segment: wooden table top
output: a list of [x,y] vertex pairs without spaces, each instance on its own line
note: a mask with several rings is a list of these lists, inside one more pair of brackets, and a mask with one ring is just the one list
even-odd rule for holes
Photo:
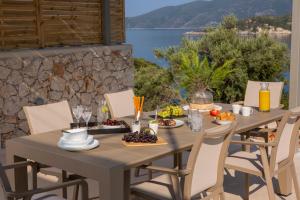
[[[123,134],[95,135],[94,137],[100,141],[100,146],[97,148],[89,151],[79,152],[69,152],[58,148],[57,143],[62,134],[60,131],[36,135],[27,136],[14,139],[8,141],[7,146],[8,151],[13,151],[14,154],[21,157],[31,159],[52,166],[67,170],[71,172],[78,173],[79,167],[84,167],[84,169],[98,169],[108,170],[118,168],[128,169],[175,152],[191,148],[197,133],[192,132],[188,126],[184,125],[184,126],[172,129],[160,129],[158,134],[169,142],[167,145],[148,147],[125,147],[121,141]],[[280,119],[286,111],[279,109],[275,109],[270,112],[262,113],[255,110],[253,115],[249,117],[237,116],[238,125],[237,126],[236,133],[241,133],[252,129],[276,120]],[[213,118],[206,114],[203,123],[205,129],[211,128],[217,126],[213,121]],[[90,172],[87,170],[80,175],[88,177],[91,176]],[[226,110],[230,110],[230,105],[222,104],[225,111]]]

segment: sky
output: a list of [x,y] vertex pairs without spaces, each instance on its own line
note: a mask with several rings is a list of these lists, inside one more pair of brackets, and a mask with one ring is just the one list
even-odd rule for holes
[[190,2],[195,0],[125,0],[126,4],[126,17],[130,17],[135,16],[146,13],[159,8],[167,6],[178,5]]

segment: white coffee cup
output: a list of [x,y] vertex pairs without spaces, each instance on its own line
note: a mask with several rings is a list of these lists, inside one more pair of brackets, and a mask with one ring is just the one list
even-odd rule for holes
[[157,135],[159,126],[160,125],[156,122],[151,122],[150,120],[149,124],[149,128],[152,130],[151,133],[153,132],[154,135]]
[[87,131],[87,129],[85,128],[79,128],[75,129],[72,129],[63,131],[63,136],[66,140],[71,141],[82,141],[86,140],[88,136]]
[[236,114],[240,114],[240,111],[242,107],[242,105],[237,104],[233,104],[232,107],[233,113]]
[[242,107],[242,115],[245,116],[249,116],[253,114],[253,108],[251,107],[246,106]]

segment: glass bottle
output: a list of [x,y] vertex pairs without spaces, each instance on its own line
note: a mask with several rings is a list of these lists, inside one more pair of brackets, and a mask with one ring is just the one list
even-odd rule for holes
[[262,112],[269,112],[270,110],[270,96],[269,83],[261,83],[261,88],[259,92],[259,110]]

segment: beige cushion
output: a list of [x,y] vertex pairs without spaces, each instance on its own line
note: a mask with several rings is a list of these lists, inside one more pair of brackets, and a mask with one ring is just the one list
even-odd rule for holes
[[192,180],[191,191],[191,195],[193,196],[198,194],[206,190],[211,187],[212,187],[217,183],[219,163],[219,160],[221,152],[224,142],[223,138],[218,138],[220,139],[204,139],[197,157],[193,174]]
[[104,95],[109,107],[111,114],[113,118],[120,118],[128,116],[132,116],[135,114],[134,105],[134,94],[133,90],[126,90],[128,91],[124,91],[115,93],[106,94]]
[[35,195],[31,198],[34,200],[65,200],[65,199],[56,195],[52,194],[46,194],[42,195]]
[[[252,81],[248,81],[245,95],[244,104],[245,106],[258,107],[259,107],[259,91],[261,87],[260,84],[261,82]],[[280,105],[282,92],[284,84],[283,82],[269,82],[269,87],[271,98],[271,108],[278,108]]]
[[132,191],[138,193],[157,199],[162,200],[172,200],[174,199],[171,194],[175,195],[171,184],[172,183],[171,178],[169,175],[162,175],[155,178],[150,181],[145,182],[132,186]]
[[231,155],[226,158],[225,167],[229,169],[236,169],[239,171],[241,171],[247,173],[250,171],[254,173],[256,175],[262,175],[263,166],[262,165],[259,153],[257,152],[259,151],[251,153],[243,151],[241,151]]
[[72,114],[69,105],[67,101],[63,101],[61,102],[44,105],[38,106],[26,106],[23,108],[28,122],[31,134],[37,134],[44,133],[52,131],[66,129],[66,128],[70,128],[70,123],[74,122],[73,121]]

